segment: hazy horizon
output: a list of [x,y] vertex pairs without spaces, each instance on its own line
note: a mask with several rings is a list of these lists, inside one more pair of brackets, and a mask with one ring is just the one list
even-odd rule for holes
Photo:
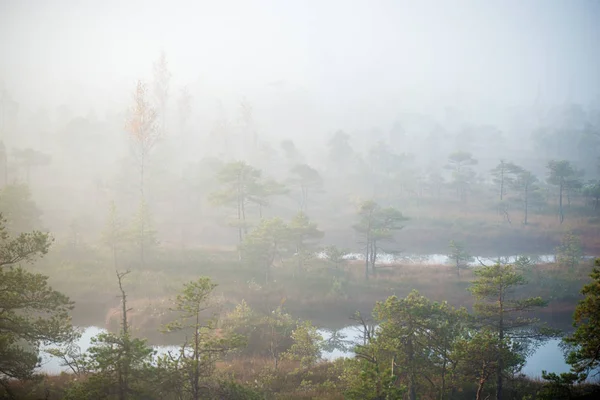
[[152,62],[164,50],[172,73],[172,92],[187,84],[195,97],[214,107],[223,100],[226,110],[246,96],[264,116],[271,111],[293,113],[288,109],[301,108],[308,127],[332,129],[336,126],[363,129],[392,121],[401,110],[441,115],[448,105],[465,111],[470,119],[494,118],[494,110],[535,104],[598,103],[600,59],[596,44],[600,38],[600,3],[590,1],[477,2],[473,1],[432,2],[374,1],[277,2],[273,1],[128,2],[57,1],[40,2],[4,0],[0,2],[0,80],[16,101],[29,110],[67,105],[78,115],[86,115],[90,108],[102,115],[106,110],[116,112],[127,107],[136,79],[151,80]]

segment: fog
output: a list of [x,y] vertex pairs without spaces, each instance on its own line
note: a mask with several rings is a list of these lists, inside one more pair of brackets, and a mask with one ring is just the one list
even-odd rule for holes
[[[278,0],[95,0],[0,0],[0,397],[5,398],[143,398],[418,398],[491,398],[493,389],[516,398],[534,398],[563,389],[573,398],[594,387],[579,384],[597,364],[593,308],[592,259],[600,256],[600,4],[597,0]],[[68,366],[73,375],[30,380],[32,371],[44,371],[42,352],[52,352],[52,365]],[[582,329],[567,342],[559,342],[557,332],[541,328],[541,321],[561,330]],[[568,370],[562,352],[576,351],[566,358],[578,375],[547,375]],[[533,378],[544,368],[549,385],[517,374],[522,370]],[[161,347],[156,354],[139,337]]]
[[[331,165],[326,144],[338,129],[350,134],[350,145],[361,160],[356,169],[370,169],[369,153],[380,141],[392,151],[413,156],[415,169],[427,174],[444,166],[448,154],[461,149],[475,154],[480,180],[490,182],[489,171],[501,158],[520,162],[544,179],[547,161],[566,158],[593,180],[596,174],[594,153],[599,122],[600,57],[598,51],[600,5],[593,1],[312,1],[292,2],[270,1],[5,1],[0,1],[0,84],[2,88],[2,140],[8,151],[6,179],[14,184],[28,181],[34,200],[42,212],[43,227],[61,232],[68,219],[89,218],[112,199],[125,209],[135,207],[136,177],[131,140],[124,127],[138,79],[153,87],[153,63],[165,53],[169,74],[167,107],[159,118],[165,128],[149,159],[149,202],[161,224],[173,219],[166,211],[177,190],[191,190],[185,178],[203,187],[196,195],[204,199],[214,188],[215,168],[197,167],[204,157],[218,157],[222,161],[243,160],[265,171],[265,175],[282,181],[293,163],[308,163],[331,177],[338,167]],[[542,152],[534,132],[576,129],[580,134],[575,150],[564,148],[558,140]],[[14,152],[28,147],[51,157],[48,165],[23,169]],[[370,198],[373,190],[357,185],[341,197]],[[182,121],[181,94],[185,86],[191,98],[189,117]],[[281,141],[290,139],[300,155],[293,160],[282,152]],[[252,111],[243,119],[240,104]],[[202,213],[219,213],[205,204]],[[326,190],[335,203],[337,190]],[[103,216],[97,216],[95,224],[100,227]]]
[[[195,93],[210,100],[225,99],[231,102],[244,95],[268,109],[283,96],[303,99],[315,110],[309,116],[327,126],[355,125],[359,128],[382,124],[381,118],[392,119],[399,109],[431,113],[441,111],[448,105],[464,107],[476,116],[484,109],[533,104],[537,97],[548,103],[597,101],[599,60],[597,51],[599,5],[592,1],[519,1],[493,2],[457,1],[442,2],[376,1],[279,2],[275,1],[125,1],[5,1],[1,3],[0,30],[2,53],[0,68],[4,84],[18,102],[31,108],[67,104],[77,113],[86,113],[90,107],[99,110],[121,109],[136,79],[151,77],[151,63],[163,49],[168,55],[174,85],[190,85]],[[273,118],[265,112],[266,121]]]

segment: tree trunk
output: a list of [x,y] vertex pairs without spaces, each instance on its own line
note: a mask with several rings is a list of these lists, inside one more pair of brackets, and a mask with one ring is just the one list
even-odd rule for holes
[[525,187],[524,200],[524,225],[527,225],[528,223],[528,200],[529,186],[527,183]]
[[374,239],[371,236],[372,232],[372,228],[373,210],[370,210],[369,214],[368,225],[366,231],[366,243],[365,266],[365,279],[368,280],[369,278],[369,269],[370,257],[369,259],[370,252],[370,248]]
[[559,213],[560,223],[562,224],[564,220],[563,205],[563,196],[564,184],[561,182],[559,189]]
[[242,253],[241,246],[243,241],[242,220],[242,206],[241,183],[241,174],[242,173],[238,174],[237,189],[237,208],[238,230],[238,240],[239,244],[238,255],[238,259],[241,263],[242,259]]
[[126,294],[122,286],[122,278],[129,272],[121,273],[116,270],[120,292],[121,290],[122,310],[122,330],[121,334],[123,342],[123,354],[120,358],[120,361],[118,367],[119,393],[119,400],[125,400],[129,391],[128,384],[130,356],[127,313],[128,311],[126,303]]
[[441,378],[442,382],[441,385],[440,396],[440,400],[443,400],[444,398],[446,387],[446,374],[447,352],[447,341],[445,337],[444,340],[444,351],[442,367]]
[[476,396],[476,400],[482,400],[483,389],[484,387],[485,381],[484,379],[480,379],[477,390]]
[[145,157],[143,150],[141,155],[140,170],[140,193],[141,197],[140,206],[140,219],[141,217],[140,226],[140,254],[141,268],[143,269],[145,262],[145,253],[144,249],[145,243],[145,220],[144,205],[145,201],[144,184]]
[[376,274],[376,269],[375,265],[377,257],[377,249],[376,240],[372,240],[371,253],[370,257],[371,257],[370,263],[371,265],[371,272],[374,277]]
[[306,212],[307,202],[307,188],[305,185],[301,185],[301,200],[300,211],[302,212]]
[[409,400],[416,400],[416,386],[414,368],[414,356],[413,352],[412,339],[409,339],[408,344],[408,361],[410,370],[409,375]]
[[112,244],[113,252],[113,259],[115,271],[117,270],[117,264],[118,266],[117,259],[117,248],[116,243],[114,243]]
[[365,279],[368,280],[369,278],[369,265],[370,245],[370,239],[368,233],[367,235],[367,240],[365,258]]
[[200,391],[199,382],[200,372],[199,368],[200,348],[200,340],[199,336],[200,322],[199,315],[200,311],[196,309],[196,323],[194,335],[194,355],[193,353],[194,360],[194,364],[193,375],[189,378],[191,378],[191,384],[193,400],[200,400]]
[[460,260],[458,257],[456,260],[457,276],[459,279],[460,277]]
[[[496,400],[502,400],[503,382],[503,352],[501,351],[498,357],[497,364],[497,373]],[[503,294],[501,289],[498,301],[499,301],[500,310],[500,315],[498,329],[498,335],[500,342],[500,346],[503,346],[504,333],[503,316]]]

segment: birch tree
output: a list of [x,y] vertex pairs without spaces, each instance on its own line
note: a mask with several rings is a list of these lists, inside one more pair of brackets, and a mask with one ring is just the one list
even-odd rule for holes
[[[130,110],[129,116],[126,127],[132,139],[134,152],[137,159],[139,170],[140,204],[145,204],[145,171],[150,153],[159,138],[159,128],[157,124],[157,113],[149,101],[147,87],[142,81],[138,81],[133,96],[133,104]],[[144,234],[146,221],[142,220],[139,226],[140,238],[140,256],[142,267],[145,262]]]
[[169,94],[171,74],[168,68],[168,64],[165,52],[163,51],[153,66],[153,92],[159,112],[160,124],[160,131],[161,135],[165,135],[166,131],[166,117]]

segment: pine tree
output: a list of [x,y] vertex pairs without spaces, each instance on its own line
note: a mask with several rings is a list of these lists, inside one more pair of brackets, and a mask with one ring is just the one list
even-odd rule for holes
[[171,358],[163,357],[162,364],[165,368],[174,370],[180,382],[180,388],[194,400],[203,399],[203,380],[209,379],[213,373],[218,359],[242,343],[240,337],[234,334],[222,336],[218,333],[217,324],[217,315],[214,311],[214,304],[212,300],[212,293],[216,286],[209,278],[204,277],[184,284],[183,290],[176,297],[172,311],[177,314],[177,318],[165,326],[165,332],[183,332],[191,335],[191,339],[182,344],[177,358]]
[[567,357],[567,361],[571,366],[572,371],[578,375],[581,381],[587,379],[590,374],[598,375],[600,371],[600,259],[596,259],[595,263],[595,267],[590,275],[592,281],[584,286],[581,292],[584,297],[577,306],[573,317],[574,321],[575,332],[565,338],[564,341],[570,351]]
[[451,240],[449,244],[449,248],[450,252],[448,255],[449,261],[455,265],[457,270],[457,276],[460,277],[460,269],[466,267],[474,258],[466,251],[464,246],[460,243]]
[[361,240],[365,247],[365,279],[369,278],[370,270],[374,275],[375,271],[375,265],[380,248],[379,245],[382,242],[390,242],[394,241],[394,233],[403,228],[402,222],[409,220],[400,211],[392,207],[382,208],[374,201],[370,200],[362,203],[359,208],[358,213],[359,222],[352,227],[361,235]]
[[505,355],[509,353],[506,347],[508,339],[512,339],[512,343],[517,343],[525,338],[541,340],[551,333],[539,328],[537,319],[525,317],[526,313],[540,307],[544,307],[547,303],[539,297],[523,298],[518,298],[514,296],[515,289],[526,284],[525,278],[517,271],[513,265],[498,263],[494,265],[481,267],[475,270],[476,278],[473,282],[470,291],[475,297],[474,309],[483,327],[493,332],[496,338],[497,347],[496,372],[496,399],[501,400],[503,392],[503,379],[506,368],[510,365],[507,361]]
[[324,236],[324,232],[319,230],[316,223],[311,222],[307,215],[300,211],[290,222],[288,225],[288,232],[291,245],[295,247],[296,268],[298,273],[302,272],[308,262],[313,258],[316,251],[316,243]]
[[67,296],[52,289],[48,283],[48,277],[27,271],[17,264],[33,262],[46,254],[52,242],[52,238],[46,233],[35,231],[12,236],[7,231],[5,221],[0,214],[0,384],[12,399],[9,381],[13,379],[29,379],[33,377],[40,361],[38,357],[41,344],[61,343],[70,340],[74,334],[69,315],[74,305]]

